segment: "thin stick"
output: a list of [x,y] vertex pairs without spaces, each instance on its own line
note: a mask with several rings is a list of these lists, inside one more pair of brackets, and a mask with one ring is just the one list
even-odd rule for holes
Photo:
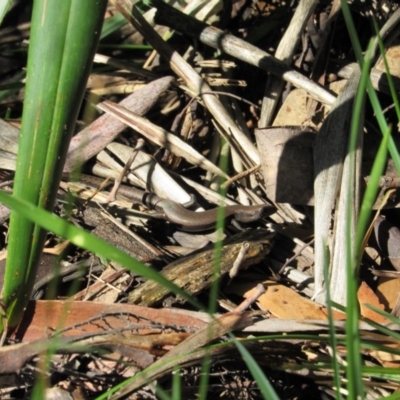
[[129,159],[126,163],[124,167],[117,178],[115,180],[114,185],[109,195],[106,200],[106,204],[108,204],[116,200],[116,195],[119,188],[120,187],[123,180],[127,174],[132,164],[136,157],[139,150],[143,148],[145,141],[141,138],[139,138],[133,151]]

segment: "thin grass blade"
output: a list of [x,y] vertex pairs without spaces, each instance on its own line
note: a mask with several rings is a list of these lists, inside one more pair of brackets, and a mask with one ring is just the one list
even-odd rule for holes
[[[107,0],[89,0],[82,2],[78,0],[35,0],[32,15],[30,45],[28,57],[27,81],[14,187],[14,194],[30,203],[49,209],[53,208],[70,139],[73,132],[100,33]],[[2,294],[10,326],[14,326],[18,323],[31,292],[37,267],[44,243],[46,232],[22,215],[13,210],[11,216],[7,264]]]

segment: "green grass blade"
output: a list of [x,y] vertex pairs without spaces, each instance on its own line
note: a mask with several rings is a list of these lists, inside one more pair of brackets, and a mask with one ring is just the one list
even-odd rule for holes
[[15,75],[7,85],[4,85],[0,87],[0,102],[4,100],[10,96],[16,93],[22,88],[25,86],[22,82],[22,81],[25,77],[25,71],[21,71],[15,74]]
[[127,24],[128,22],[122,14],[119,13],[105,20],[102,29],[100,37],[100,40],[102,40]]
[[178,368],[173,372],[172,387],[172,399],[174,400],[178,400],[182,399],[182,391],[181,389],[182,385],[181,372],[182,372],[180,368]]
[[[14,194],[32,203],[48,209],[53,207],[70,138],[73,132],[99,36],[107,0],[65,0],[61,2],[57,0],[35,0],[32,15],[30,45],[28,56],[27,81],[14,187]],[[11,327],[18,323],[31,292],[46,233],[22,215],[12,211],[10,223],[8,255],[2,294]]]
[[399,393],[397,392],[395,393],[394,393],[388,396],[382,397],[381,400],[398,400],[399,396]]
[[[348,244],[347,257],[347,309],[346,332],[348,356],[347,373],[347,387],[350,398],[361,399],[364,395],[364,389],[361,372],[362,362],[360,350],[361,344],[358,323],[360,315],[359,314],[357,294],[358,288],[358,273],[362,242],[365,231],[362,232],[358,220],[356,232],[356,242],[352,243],[350,230],[351,226],[349,222],[347,225],[347,240]],[[366,55],[366,60],[363,64],[359,86],[356,97],[350,131],[349,154],[352,160],[353,172],[350,176],[354,177],[349,182],[350,187],[354,187],[355,183],[354,181],[355,155],[358,139],[360,132],[360,120],[359,116],[363,113],[365,98],[366,87],[369,76],[371,62],[372,42]],[[351,204],[351,200],[349,197],[347,208],[347,221],[351,221],[353,210]],[[364,216],[360,215],[359,218],[365,220]]]
[[0,0],[0,26],[5,16],[10,8],[12,4],[13,0]]

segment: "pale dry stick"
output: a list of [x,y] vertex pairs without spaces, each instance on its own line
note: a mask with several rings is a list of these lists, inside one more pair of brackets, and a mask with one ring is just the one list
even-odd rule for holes
[[102,110],[113,116],[125,124],[131,127],[148,139],[160,146],[169,150],[173,153],[182,157],[192,164],[198,166],[219,176],[226,177],[228,176],[220,169],[178,137],[170,133],[166,130],[152,123],[148,120],[136,114],[121,106],[110,101],[107,100],[96,107]]
[[305,249],[310,246],[314,243],[314,239],[312,239],[312,240],[304,244],[293,256],[288,259],[287,259],[278,272],[279,275],[282,275],[287,267],[288,267],[291,262],[295,260],[298,256],[300,256],[304,249]]
[[247,242],[243,242],[238,254],[237,257],[233,263],[232,267],[229,272],[230,281],[231,280],[237,275],[240,268],[243,262],[244,257],[248,250],[250,246],[251,245]]
[[11,186],[13,184],[14,180],[7,180],[9,181],[4,181],[0,183],[0,188],[5,188],[3,187]]
[[[279,44],[275,53],[276,59],[281,60],[284,64],[289,65],[292,63],[292,59],[299,40],[304,29],[310,17],[318,2],[318,0],[301,0],[298,5],[289,25],[284,34]],[[259,128],[263,128],[268,126],[271,124],[274,112],[282,93],[285,82],[275,76],[270,75],[268,78],[265,90],[260,118],[258,125]]]
[[221,186],[222,189],[226,189],[227,188],[233,183],[241,179],[246,177],[260,169],[261,165],[261,164],[257,165],[256,165],[238,174],[224,182]]
[[214,90],[213,92],[205,92],[201,93],[204,95],[205,94],[218,95],[230,97],[237,100],[241,102],[243,102],[253,107],[255,108],[253,109],[260,109],[260,107],[256,104],[244,98],[233,93],[226,92]]
[[[194,188],[202,197],[211,203],[218,205],[223,204],[227,205],[244,204],[233,200],[228,197],[222,196],[217,192],[185,177],[181,176],[182,180],[189,186]],[[263,201],[257,196],[253,192],[247,193],[248,198],[252,199],[253,204],[262,204],[266,202]]]
[[89,93],[100,97],[104,97],[114,95],[122,95],[126,96],[136,91],[145,86],[143,83],[139,83],[134,81],[127,81],[125,80],[122,82],[108,85],[97,88],[91,89]]
[[[81,165],[89,159],[97,154],[116,138],[122,130],[127,126],[122,122],[109,115],[104,115],[95,120],[95,121],[72,138],[69,148],[66,162],[64,168],[64,172],[70,172]],[[121,101],[121,105],[141,115],[145,115],[158,100],[161,93],[167,90],[174,79],[171,77],[165,77],[152,82],[145,86]]]
[[[94,298],[97,295],[103,290],[105,286],[104,283],[108,283],[110,285],[110,289],[115,288],[116,291],[115,285],[110,284],[118,279],[120,283],[121,282],[125,282],[129,277],[125,270],[121,270],[112,272],[107,276],[100,279],[92,275],[92,278],[96,278],[97,282],[93,282],[89,284],[86,288],[76,293],[70,297],[70,300],[79,301],[87,301]],[[126,274],[122,281],[121,279],[124,274]]]
[[[67,182],[61,181],[60,186],[63,190],[71,192],[75,197],[85,201],[86,203],[90,201],[99,204],[106,204],[106,200],[108,195],[103,192],[98,192],[98,185],[95,189],[91,184],[89,188],[87,183],[75,182]],[[132,202],[124,199],[117,199],[114,203],[115,206],[122,209],[126,209],[130,210],[132,206]],[[146,218],[146,214],[135,210],[132,214],[138,215],[138,219],[140,217]]]
[[161,78],[161,76],[153,72],[140,67],[135,65],[131,62],[128,62],[107,56],[100,54],[96,54],[94,58],[94,62],[96,63],[108,65],[124,70],[126,70],[135,74],[142,77],[152,79],[157,79]]
[[170,27],[198,39],[203,43],[219,50],[225,53],[271,73],[291,83],[296,87],[306,90],[310,95],[323,103],[330,105],[334,102],[335,96],[320,86],[274,57],[254,46],[232,35],[226,34],[217,28],[208,26],[207,24],[185,15],[162,1],[156,0],[152,0],[152,4],[158,8],[155,17],[156,23]]
[[[369,270],[374,276],[386,278],[400,278],[400,271],[379,270],[378,270],[371,268],[369,268]],[[400,296],[400,293],[399,294]],[[393,313],[393,310],[392,311]]]
[[367,246],[369,240],[372,233],[374,229],[375,223],[381,213],[381,211],[386,204],[390,196],[396,192],[396,189],[389,189],[385,194],[381,201],[369,226],[366,232],[363,241],[362,246],[363,252]]
[[296,267],[287,266],[284,270],[282,275],[284,276],[286,280],[297,285],[295,285],[296,290],[297,290],[305,295],[311,299],[314,293],[314,289],[313,278],[309,275],[305,273],[300,271]]
[[[353,109],[353,101],[358,86],[359,76],[359,71],[354,73],[353,77],[349,80],[333,105],[329,114],[325,120],[317,136],[314,151],[314,211],[315,219],[314,223],[315,229],[315,265],[314,269],[315,287],[315,293],[318,302],[324,303],[323,287],[324,275],[323,269],[325,261],[326,249],[329,244],[329,231],[331,223],[331,215],[334,208],[342,177],[343,165],[348,144],[348,135]],[[341,266],[344,268],[346,263]]]
[[[122,290],[118,288],[113,284],[103,278],[95,276],[97,275],[91,274],[91,278],[99,283],[103,286],[102,289],[105,286],[114,291],[118,293],[118,294],[122,293]],[[125,272],[126,271],[117,271],[116,274],[111,275],[114,280],[121,277],[119,276]],[[85,297],[84,300],[88,300],[89,299]]]
[[[87,198],[84,204],[84,207],[86,207],[89,203],[91,201],[96,197],[98,193],[100,193],[103,189],[103,188],[107,186],[109,182],[109,180],[107,177],[93,192],[93,194]],[[106,201],[105,199],[107,205],[109,202],[107,198]],[[60,183],[60,187],[62,187],[61,185]],[[117,177],[116,179],[118,179]]]
[[256,287],[251,291],[251,295],[247,298],[232,311],[238,313],[243,312],[259,299],[258,298],[266,292],[265,286],[260,283],[256,285]]
[[143,148],[144,144],[144,140],[140,138],[139,138],[134,149],[133,150],[131,155],[129,159],[125,164],[119,175],[115,180],[114,185],[107,199],[107,203],[112,202],[116,200],[116,194],[123,180],[130,169],[130,168],[136,157],[139,150]]
[[[290,320],[274,318],[275,319],[263,319],[257,322],[253,325],[244,329],[244,332],[249,333],[281,333],[297,332],[328,331],[331,322],[322,320],[296,320],[292,319]],[[360,321],[358,324],[359,331],[362,332],[376,331],[376,327],[364,321]],[[346,321],[332,321],[336,331],[340,330],[344,331],[346,327]],[[398,324],[390,323],[392,324],[381,324],[391,330],[396,331],[400,329]],[[365,334],[367,338],[369,334]]]
[[[147,187],[141,177],[140,179],[131,173],[127,174],[127,180],[130,184],[152,192],[161,197],[170,199],[182,204],[189,202],[192,198],[182,187],[177,184],[175,180],[164,171],[161,173],[158,171],[161,167],[153,161],[151,163],[147,162],[149,167],[141,175],[147,176]],[[105,163],[110,164],[107,168],[102,164],[98,163],[94,165],[92,172],[96,176],[104,178],[116,178],[121,167],[115,160],[104,152],[100,152],[99,157],[103,158]],[[157,174],[156,178],[151,171],[154,166]],[[231,202],[225,204],[232,205],[237,203]],[[146,158],[150,158],[150,155],[145,154]],[[131,203],[125,207],[131,208]],[[121,202],[121,200],[117,200],[117,204]],[[144,213],[143,217],[149,216]],[[203,186],[199,185],[201,188],[205,188]],[[204,210],[200,208],[196,210]]]
[[[211,12],[214,12],[214,15],[220,11],[221,5],[219,0],[214,1],[204,0],[193,0],[188,3],[183,11],[186,15],[191,15],[197,12],[196,17],[200,19],[206,19]],[[157,51],[153,50],[150,55],[147,59],[144,65],[144,68],[148,68],[151,64],[157,55]],[[219,9],[214,10],[216,6]]]
[[[101,151],[96,158],[99,162],[94,165],[91,171],[94,176],[111,179],[116,179],[122,167],[119,162],[104,151]],[[132,186],[137,186],[143,189],[146,189],[146,185],[143,180],[130,173],[126,176],[127,183],[128,181]],[[148,186],[152,187],[151,182]],[[108,148],[110,145],[106,147]],[[101,159],[104,158],[104,160]]]
[[[132,9],[133,5],[131,0],[113,0],[113,2],[121,12],[142,34],[153,46],[163,56],[170,62],[170,66],[184,81],[191,91],[197,95],[201,95],[205,105],[218,123],[224,130],[230,139],[230,143],[238,152],[242,151],[254,164],[259,164],[260,160],[258,152],[251,140],[241,131],[216,96],[202,93],[204,92],[213,92],[209,86],[189,64],[175,51],[166,43],[160,37],[135,8]],[[231,139],[235,138],[235,142]]]

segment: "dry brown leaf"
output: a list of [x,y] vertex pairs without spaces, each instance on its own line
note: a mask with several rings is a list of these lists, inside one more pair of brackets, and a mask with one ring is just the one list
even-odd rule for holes
[[113,329],[117,330],[127,328],[130,324],[134,326],[138,324],[143,327],[138,333],[160,333],[159,329],[144,329],[151,324],[185,327],[191,329],[198,329],[205,326],[205,322],[198,318],[183,314],[180,312],[169,309],[155,309],[127,304],[108,304],[78,301],[53,301],[31,301],[25,311],[23,319],[12,336],[22,341],[31,341],[40,339],[47,333],[52,333],[51,329],[61,329],[71,327],[62,334],[66,336],[94,333],[99,333]]
[[390,312],[393,310],[396,304],[398,297],[400,293],[400,278],[390,278],[380,277],[378,285],[376,292],[376,294],[381,304],[383,304],[385,311]]
[[[264,285],[266,289],[265,293],[259,297],[258,301],[259,307],[263,310],[267,310],[272,313],[275,317],[283,319],[292,319],[327,320],[327,312],[326,308],[321,306],[314,302],[302,296],[294,290],[276,282],[270,281],[265,281]],[[334,311],[334,317],[336,320],[345,318],[344,314]],[[253,289],[243,294],[246,298],[251,295]]]
[[389,322],[388,320],[379,314],[369,308],[366,307],[366,304],[370,304],[378,308],[384,312],[384,305],[380,301],[378,297],[370,287],[364,282],[362,282],[358,290],[358,298],[360,306],[361,315],[374,321],[378,323],[382,323]]
[[308,126],[316,128],[309,117],[307,110],[306,104],[308,96],[307,92],[302,89],[295,89],[289,93],[279,111],[274,121],[273,126],[287,126],[289,120],[291,126]]

